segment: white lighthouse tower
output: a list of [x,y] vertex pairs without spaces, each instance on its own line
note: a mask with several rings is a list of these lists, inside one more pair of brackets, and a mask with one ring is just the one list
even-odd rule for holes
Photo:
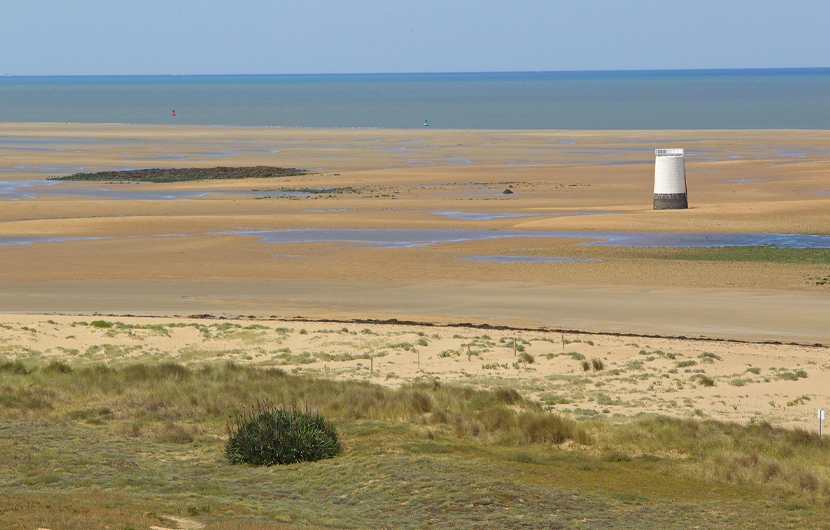
[[684,209],[688,208],[686,179],[685,172],[684,149],[655,149],[655,180],[653,206],[653,210],[672,209]]

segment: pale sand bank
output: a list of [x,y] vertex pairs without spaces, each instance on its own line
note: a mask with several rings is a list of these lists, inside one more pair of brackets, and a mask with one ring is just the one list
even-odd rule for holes
[[[552,409],[579,417],[630,415],[649,412],[681,417],[702,417],[741,422],[762,421],[816,430],[815,409],[829,407],[824,385],[830,364],[830,349],[821,347],[551,332],[538,330],[507,330],[461,327],[244,319],[157,318],[0,314],[0,361],[45,362],[60,360],[78,368],[90,363],[117,366],[139,362],[174,362],[195,366],[205,362],[232,362],[279,368],[306,376],[365,381],[391,386],[417,381],[453,382],[490,388],[510,387]],[[583,371],[582,361],[602,360],[602,370]],[[529,354],[534,362],[522,362],[522,354]],[[111,328],[89,325],[96,321]]]

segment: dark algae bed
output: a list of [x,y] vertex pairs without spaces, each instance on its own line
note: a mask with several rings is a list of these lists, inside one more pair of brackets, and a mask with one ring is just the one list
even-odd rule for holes
[[301,169],[264,166],[254,166],[252,167],[181,168],[157,168],[121,171],[108,171],[93,173],[78,173],[61,177],[53,177],[52,180],[69,181],[139,182],[164,183],[209,180],[222,180],[256,178],[269,178],[302,175],[309,172]]

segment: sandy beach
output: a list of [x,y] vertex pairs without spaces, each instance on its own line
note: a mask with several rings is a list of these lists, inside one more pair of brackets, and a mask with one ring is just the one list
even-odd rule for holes
[[[272,363],[344,377],[366,377],[367,361],[291,363],[271,350],[314,351],[298,329],[330,329],[368,330],[383,337],[421,331],[429,346],[379,356],[372,379],[388,383],[420,377],[514,385],[555,407],[557,391],[571,408],[626,414],[646,410],[677,414],[703,414],[746,422],[752,417],[809,426],[811,410],[825,405],[819,382],[830,361],[825,345],[830,344],[830,268],[819,259],[703,260],[699,250],[592,245],[594,232],[669,232],[827,234],[830,223],[830,192],[826,177],[830,132],[818,131],[492,131],[256,128],[0,124],[0,167],[8,186],[26,192],[2,201],[0,237],[28,244],[2,245],[0,297],[4,357],[26,357],[26,348],[46,356],[105,344],[67,331],[71,323],[99,313],[111,321],[144,322],[125,315],[173,321],[196,315],[231,318],[243,316],[273,329],[279,319],[295,331],[284,344],[243,362]],[[152,167],[209,167],[267,165],[310,169],[310,174],[277,179],[156,184],[55,184],[21,188],[28,181],[77,172]],[[685,147],[690,210],[652,211],[654,148]],[[494,346],[469,361],[462,345],[485,333],[496,346],[519,333],[536,362],[513,368],[514,351]],[[398,320],[441,325],[485,324],[521,330],[449,332],[453,329],[348,324],[358,319]],[[569,352],[602,359],[608,369],[627,370],[628,375],[589,372],[596,392],[579,391],[572,381],[582,370]],[[145,337],[136,352],[158,351],[174,359],[185,345]],[[267,242],[267,232],[290,230],[328,236],[282,243]],[[705,388],[676,363],[693,359],[716,384]],[[361,242],[337,230],[363,231],[389,239],[383,244]],[[116,195],[122,190],[170,194],[166,200]],[[641,371],[654,377],[641,384],[611,381]],[[92,196],[64,191],[83,187],[108,190],[113,196]],[[795,381],[776,377],[781,368],[808,373]],[[34,325],[40,330],[37,348],[21,327]],[[578,232],[567,237],[537,237],[540,231]],[[318,192],[287,196],[281,192],[311,188]],[[399,230],[421,231],[400,241]],[[720,358],[702,365],[704,351]],[[623,367],[654,357],[639,368]],[[183,191],[206,193],[177,198]],[[239,343],[224,350],[255,347]],[[508,256],[525,262],[498,262]],[[421,372],[412,355],[421,355]],[[344,325],[318,323],[328,318]]]

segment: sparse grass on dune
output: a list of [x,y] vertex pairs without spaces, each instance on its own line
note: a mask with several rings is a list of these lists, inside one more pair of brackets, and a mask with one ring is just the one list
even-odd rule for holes
[[[516,391],[504,389],[488,391],[457,385],[442,385],[436,382],[409,384],[394,390],[366,382],[351,382],[290,376],[278,368],[258,369],[233,364],[205,365],[192,369],[173,363],[127,365],[122,368],[110,368],[102,365],[81,367],[73,370],[67,365],[54,362],[39,370],[14,361],[0,366],[7,394],[15,396],[21,410],[53,410],[56,403],[88,409],[107,405],[119,419],[130,421],[154,420],[171,421],[184,418],[204,423],[225,422],[228,415],[242,414],[251,404],[264,400],[275,403],[298,403],[327,417],[360,420],[389,420],[436,426],[452,431],[459,436],[483,437],[500,443],[557,442],[574,439],[583,443],[587,440],[583,431],[571,420],[564,417],[552,423],[548,418],[559,417],[543,411],[539,404],[522,399]],[[32,393],[31,384],[41,385],[44,391]]]
[[656,416],[645,416],[614,426],[607,426],[607,436],[596,436],[606,450],[621,450],[631,454],[666,454],[670,452],[686,456],[686,461],[679,466],[691,476],[714,482],[730,482],[740,484],[765,484],[780,495],[803,498],[830,505],[830,447],[822,443],[817,433],[798,429],[777,428],[765,422],[751,423],[746,425],[708,420],[680,419]]
[[[146,528],[150,525],[176,527],[163,514],[194,518],[213,528],[286,528],[295,523],[347,528],[379,527],[552,528],[689,528],[763,528],[769,525],[826,528],[826,505],[830,500],[827,450],[813,434],[761,424],[746,425],[646,416],[616,423],[601,418],[579,422],[548,412],[510,388],[487,390],[435,382],[408,384],[394,390],[369,383],[291,376],[276,368],[245,367],[231,363],[185,366],[169,363],[118,366],[5,361],[0,367],[0,480],[0,526],[10,528]],[[301,404],[333,421],[341,435],[343,455],[320,462],[268,468],[229,465],[222,456],[228,420],[264,399],[275,404]],[[56,522],[56,512],[68,514]]]

